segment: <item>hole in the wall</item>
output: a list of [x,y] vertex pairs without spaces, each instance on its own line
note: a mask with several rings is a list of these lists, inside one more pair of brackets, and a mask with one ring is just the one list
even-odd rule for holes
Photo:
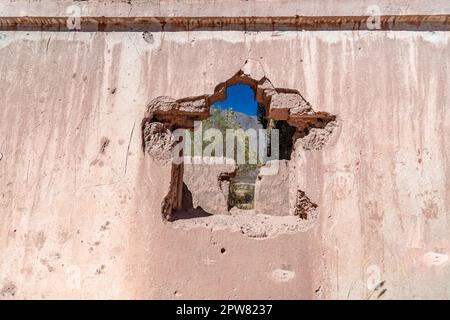
[[[228,213],[226,210],[235,212],[258,209],[258,205],[255,206],[255,191],[259,190],[256,185],[260,185],[260,171],[266,164],[268,157],[271,157],[275,147],[270,144],[271,136],[276,130],[278,135],[276,159],[283,160],[290,160],[293,146],[293,137],[296,129],[289,125],[287,121],[270,119],[267,114],[268,105],[266,101],[257,102],[256,97],[256,91],[248,84],[237,83],[226,87],[226,94],[211,104],[209,117],[201,123],[200,133],[204,137],[208,137],[208,130],[218,130],[221,136],[219,156],[233,159],[236,164],[235,171],[225,168],[222,173],[219,166],[215,172],[208,166],[184,164],[184,178],[183,199],[192,199],[192,205],[185,203],[182,208],[188,210],[203,206],[206,211],[213,213]],[[202,149],[198,155],[195,149],[194,142],[196,137],[194,132],[190,132],[186,139],[192,148],[186,148],[189,156],[218,156],[215,149],[206,155],[202,152],[207,150],[215,141],[217,137],[212,140],[208,138],[201,140]],[[228,138],[228,130],[236,130],[236,135],[230,142]],[[241,137],[242,157],[239,158],[238,141]],[[265,150],[264,154],[258,154],[261,148]],[[282,214],[287,215],[287,206]],[[197,171],[192,167],[202,168]],[[262,134],[265,139],[260,140]],[[230,150],[227,149],[231,142]],[[255,140],[253,146],[251,140]],[[199,180],[203,185],[199,186]],[[216,195],[222,193],[222,197]]]
[[[182,139],[174,139],[171,133],[178,128],[193,129],[195,120],[204,120],[200,132],[204,129],[221,123],[227,129],[232,129],[240,121],[228,122],[230,114],[228,108],[216,109],[217,105],[225,103],[230,96],[229,91],[238,86],[246,86],[252,93],[252,116],[266,136],[266,144],[263,150],[268,158],[250,167],[239,162],[235,153],[231,157],[234,161],[216,161],[223,158],[224,154],[208,153],[208,162],[196,162],[195,158],[206,159],[204,153],[196,154],[193,143],[195,132],[188,133],[189,139],[185,134],[183,143],[192,147],[188,153],[184,152],[184,164],[173,164],[169,192],[162,203],[162,215],[164,220],[171,221],[174,227],[189,228],[200,226],[216,229],[230,229],[254,238],[267,238],[282,233],[290,233],[304,230],[310,227],[317,217],[317,205],[288,178],[293,169],[290,164],[294,154],[295,148],[299,147],[303,150],[321,150],[326,143],[335,126],[335,116],[325,112],[315,112],[297,90],[275,88],[266,77],[256,81],[241,71],[229,80],[218,85],[213,94],[176,100],[168,97],[158,97],[150,103],[142,125],[143,147],[145,153],[155,158],[173,158],[169,153]],[[206,141],[201,140],[202,150],[207,148],[212,141],[210,136]],[[274,174],[267,175],[271,168],[277,168]],[[278,136],[278,141],[272,143],[271,136]]]

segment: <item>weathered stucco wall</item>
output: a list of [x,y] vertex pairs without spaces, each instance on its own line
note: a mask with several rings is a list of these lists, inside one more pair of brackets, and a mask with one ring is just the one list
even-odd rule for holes
[[[380,298],[449,298],[450,204],[450,95],[450,36],[448,32],[379,31],[251,32],[204,32],[153,33],[150,38],[139,33],[1,32],[0,49],[0,260],[0,298],[377,298],[380,289],[373,295],[366,285],[378,274],[386,290]],[[297,175],[293,181],[318,207],[318,220],[310,230],[263,240],[251,239],[238,232],[212,231],[206,228],[176,229],[161,219],[161,201],[168,191],[171,165],[144,157],[141,146],[140,124],[147,104],[154,97],[165,95],[178,98],[212,93],[217,84],[228,79],[247,62],[251,72],[266,75],[276,86],[298,89],[315,109],[338,115],[338,126],[327,144],[319,151],[298,148],[294,158]]]

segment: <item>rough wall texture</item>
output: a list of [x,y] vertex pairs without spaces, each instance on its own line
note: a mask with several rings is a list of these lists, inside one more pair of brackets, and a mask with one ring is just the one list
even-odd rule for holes
[[184,162],[183,175],[184,188],[183,193],[183,209],[187,210],[196,209],[201,209],[210,214],[228,214],[228,200],[230,180],[236,173],[237,168],[236,164],[226,164],[224,158],[212,157],[214,158],[202,158],[197,164],[193,158],[186,158]]
[[[0,279],[0,298],[372,298],[449,298],[450,204],[450,85],[449,32],[399,32],[250,32],[211,32],[154,33],[151,42],[146,41],[141,33],[101,33],[3,32],[0,44]],[[309,230],[263,240],[251,239],[237,232],[199,228],[189,230],[177,229],[161,219],[161,204],[170,187],[171,163],[152,161],[144,156],[138,128],[147,104],[156,96],[187,97],[212,93],[217,84],[228,79],[247,61],[250,71],[265,74],[277,87],[297,88],[315,108],[338,115],[338,127],[321,150],[307,150],[297,145],[290,184],[304,191],[312,202],[318,205],[318,220]],[[386,290],[381,296],[366,285],[378,273]]]

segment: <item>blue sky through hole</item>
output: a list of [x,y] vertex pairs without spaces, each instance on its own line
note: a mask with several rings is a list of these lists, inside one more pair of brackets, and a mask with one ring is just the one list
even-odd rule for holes
[[239,85],[234,85],[227,88],[227,97],[225,101],[220,101],[213,104],[212,107],[219,107],[225,110],[231,107],[233,111],[238,112],[244,113],[248,115],[255,116],[257,111],[257,103],[254,97],[254,92],[250,86],[246,85],[238,84]]

